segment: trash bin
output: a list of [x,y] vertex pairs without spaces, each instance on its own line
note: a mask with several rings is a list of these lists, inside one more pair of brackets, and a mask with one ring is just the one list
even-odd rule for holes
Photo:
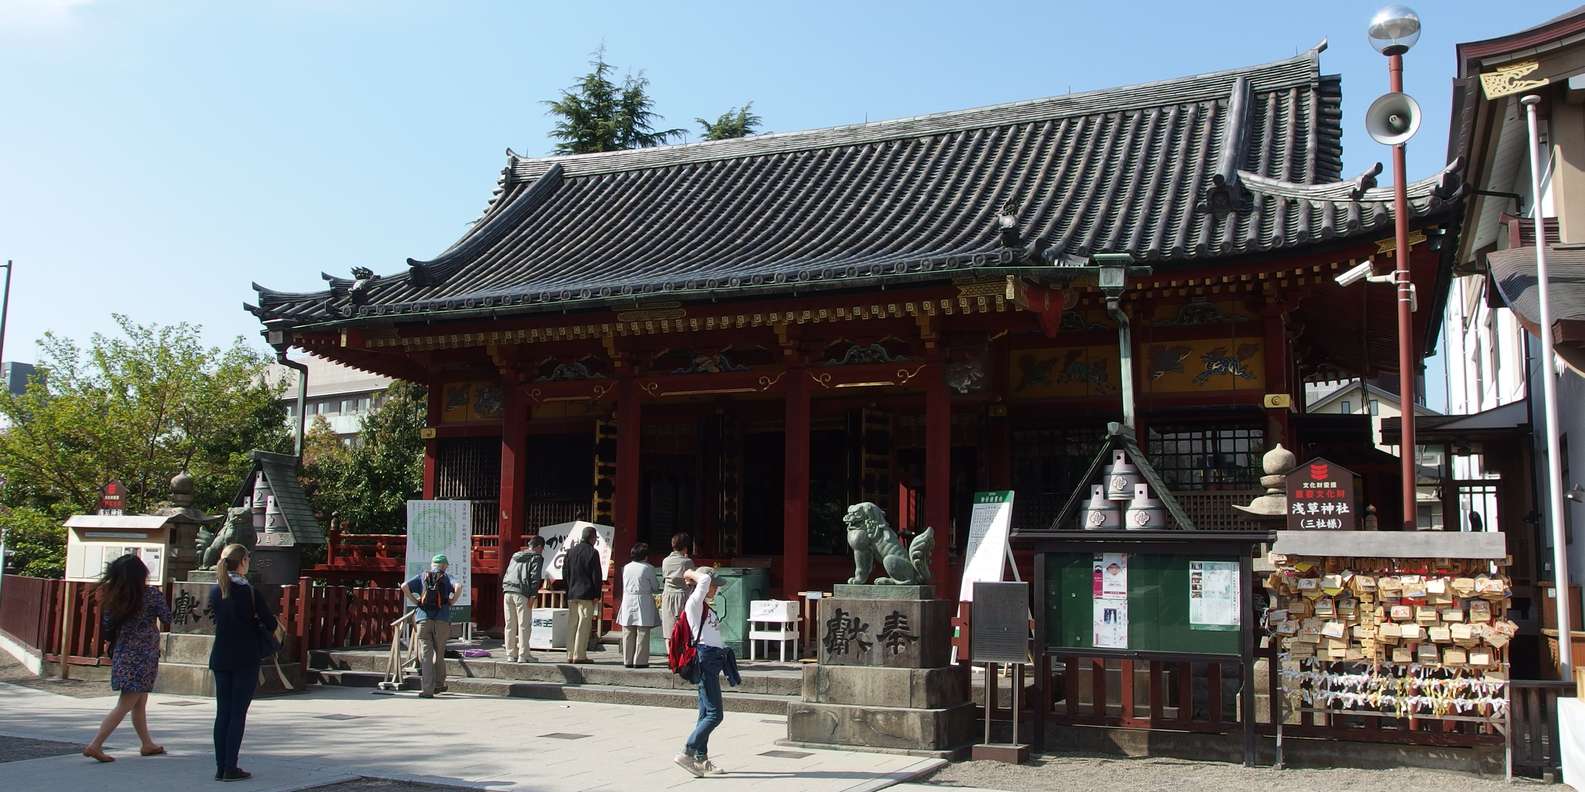
[[[721,567],[717,571],[717,578],[720,589],[712,606],[720,619],[723,639],[740,659],[747,659],[747,645],[749,605],[752,600],[769,598],[769,570],[762,568]],[[652,658],[659,657],[659,661],[652,659],[652,663],[664,663],[666,637],[661,626],[651,632],[650,645]]]

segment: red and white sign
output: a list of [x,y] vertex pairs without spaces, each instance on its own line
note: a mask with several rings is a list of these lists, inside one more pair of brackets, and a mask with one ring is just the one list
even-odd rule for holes
[[110,480],[102,488],[98,514],[103,515],[118,515],[123,514],[124,504],[124,488],[120,480]]

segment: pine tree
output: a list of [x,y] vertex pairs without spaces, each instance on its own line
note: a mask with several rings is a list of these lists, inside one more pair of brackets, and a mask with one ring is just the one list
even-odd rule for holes
[[763,119],[751,111],[753,101],[748,101],[740,108],[732,108],[712,122],[696,117],[695,121],[701,126],[703,139],[707,141],[724,140],[744,137],[758,132]]
[[549,134],[558,141],[555,147],[556,154],[581,154],[658,146],[684,135],[683,129],[654,129],[663,118],[653,111],[653,101],[648,94],[649,82],[641,73],[626,76],[620,86],[610,79],[613,68],[606,60],[603,46],[594,53],[590,71],[573,86],[563,91],[559,99],[546,101],[551,115],[559,119]]

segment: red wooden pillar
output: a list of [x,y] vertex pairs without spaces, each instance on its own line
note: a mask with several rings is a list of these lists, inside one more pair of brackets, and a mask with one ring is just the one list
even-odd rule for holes
[[931,562],[932,580],[940,592],[948,588],[948,548],[951,543],[951,404],[945,376],[945,356],[939,348],[930,350],[925,377],[925,525],[934,530],[935,544]]
[[500,453],[499,505],[500,509],[498,571],[503,574],[512,555],[521,547],[525,529],[525,494],[528,433],[527,429],[531,408],[523,386],[518,383],[514,373],[507,373],[503,378],[503,420]]
[[[423,467],[423,499],[435,499],[438,471],[437,461],[438,449],[438,441],[432,436],[425,440]],[[440,425],[443,413],[443,382],[430,382],[427,388],[427,408],[426,427],[432,429]]]
[[[635,379],[629,372],[621,374],[617,386],[616,431],[617,435],[616,484],[613,512],[614,520],[613,559],[621,559],[638,535],[639,507],[641,479],[641,421],[640,393]],[[621,564],[614,561],[613,565],[619,568]]]
[[783,589],[785,598],[796,599],[798,592],[808,590],[809,540],[808,520],[811,428],[810,381],[805,369],[794,367],[787,372],[788,383],[785,394],[784,448]]
[[[1263,310],[1264,338],[1265,394],[1287,394],[1296,402],[1302,399],[1302,393],[1296,394],[1290,377],[1291,361],[1285,318],[1288,306],[1278,302],[1268,302]],[[1268,449],[1281,442],[1291,449],[1296,447],[1296,442],[1291,436],[1291,409],[1286,407],[1278,408],[1267,407],[1266,412],[1266,432],[1265,443]]]

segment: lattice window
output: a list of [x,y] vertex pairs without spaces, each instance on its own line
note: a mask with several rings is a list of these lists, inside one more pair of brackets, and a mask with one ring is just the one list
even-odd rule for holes
[[1082,483],[1080,479],[1102,444],[1104,431],[1094,427],[1023,429],[1012,431],[1012,476],[1015,493],[1013,523],[1017,530],[1040,530],[1048,527],[1072,492]]
[[479,438],[448,438],[440,440],[437,445],[435,498],[440,499],[494,500],[499,498],[500,478],[500,439],[493,437]]
[[1170,489],[1185,491],[1252,489],[1256,487],[1261,473],[1261,457],[1264,452],[1264,430],[1256,425],[1168,425],[1150,428],[1148,457]]

